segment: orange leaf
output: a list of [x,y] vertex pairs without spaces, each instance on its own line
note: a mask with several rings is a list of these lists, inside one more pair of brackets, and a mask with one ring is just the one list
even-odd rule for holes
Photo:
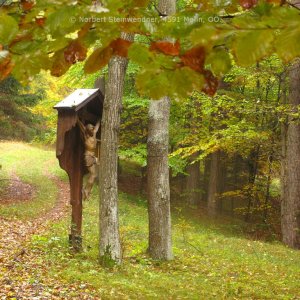
[[51,70],[51,75],[57,77],[59,77],[66,73],[72,64],[71,63],[66,61],[65,59],[64,52],[65,51],[61,50],[57,52],[56,52],[53,58],[54,59]]
[[87,34],[90,29],[92,23],[89,22],[85,24],[78,32],[78,38],[82,38],[83,37]]
[[130,41],[128,41],[121,38],[118,38],[110,43],[110,47],[112,48],[113,54],[114,55],[120,56],[123,57],[127,57],[128,55],[128,50],[130,46],[133,43]]
[[13,69],[14,65],[11,60],[11,57],[9,56],[0,62],[0,80],[2,80],[6,78],[11,72]]
[[203,73],[205,79],[205,83],[203,88],[202,89],[203,92],[211,96],[213,96],[216,92],[217,91],[219,82],[217,78],[215,77],[214,76],[211,71],[207,70],[205,70],[201,73]]
[[167,55],[174,56],[178,56],[180,51],[180,45],[179,41],[176,41],[176,43],[173,43],[165,41],[161,41],[157,42],[152,42],[150,47],[150,51],[154,51],[161,52]]
[[195,47],[187,51],[187,52],[180,56],[181,60],[184,65],[189,67],[194,70],[198,72],[202,72],[205,60],[205,48],[200,46],[201,47]]
[[86,58],[87,50],[78,40],[74,40],[76,41],[72,41],[69,45],[64,51],[64,55],[66,62],[73,64],[77,62],[78,61],[82,61]]
[[28,11],[32,9],[34,5],[34,2],[29,0],[21,0],[21,3],[23,10]]
[[39,17],[37,17],[35,20],[35,22],[38,26],[43,27],[45,23],[46,18],[42,17],[37,18]]

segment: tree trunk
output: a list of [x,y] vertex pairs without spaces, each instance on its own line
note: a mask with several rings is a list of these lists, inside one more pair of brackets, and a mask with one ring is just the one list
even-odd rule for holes
[[210,177],[209,178],[208,194],[207,199],[208,212],[211,216],[216,215],[218,207],[217,198],[217,194],[219,169],[219,165],[220,155],[219,151],[217,151],[211,154]]
[[[120,114],[122,106],[122,100],[124,81],[128,60],[123,57],[115,56],[110,59],[108,70],[108,79],[106,84],[105,95],[101,128],[100,168],[99,180],[100,194],[100,206],[99,217],[100,237],[99,246],[100,260],[102,264],[107,265],[121,262],[121,249],[119,233],[118,208],[118,184],[117,180],[118,158],[117,149],[118,151],[118,142],[120,122]],[[122,34],[122,38],[132,41],[132,36],[126,34]]]
[[[200,162],[198,161],[189,165],[187,168],[187,173],[188,175],[186,180],[186,184],[187,202],[192,205],[196,205],[199,204],[201,195],[200,190]],[[198,154],[197,152],[196,154],[192,155],[192,157],[191,161],[195,160],[197,158]]]
[[248,185],[246,191],[246,196],[248,201],[247,206],[245,217],[245,221],[249,223],[251,216],[251,209],[253,206],[253,200],[257,199],[257,195],[256,191],[254,194],[255,183],[257,175],[258,167],[258,163],[260,151],[260,146],[258,146],[253,150],[252,150],[249,156],[248,163]]
[[[148,204],[149,226],[149,252],[151,257],[155,259],[169,260],[173,258],[172,250],[171,231],[170,195],[168,160],[169,130],[170,100],[167,96],[157,101],[150,101],[149,112],[148,138],[147,143],[148,157],[147,155]],[[158,9],[161,15],[170,15],[176,12],[176,0],[159,0]]]
[[[283,176],[285,176],[285,180],[283,183],[285,190],[283,194],[281,209],[281,216],[282,238],[284,243],[291,247],[299,249],[300,247],[300,126],[298,117],[294,120],[292,116],[289,116],[288,121],[288,125],[286,133],[286,141]],[[300,60],[298,59],[289,69],[289,94],[288,99],[292,109],[295,113],[298,111],[297,106],[300,105]]]
[[148,170],[147,174],[148,184],[148,202],[149,224],[149,251],[152,258],[157,259],[172,259],[171,228],[170,203],[169,171],[168,164],[168,152],[169,132],[168,128],[169,124],[170,104],[170,99],[166,97],[156,101],[151,101],[149,109],[149,126],[147,146],[148,152],[147,162]]

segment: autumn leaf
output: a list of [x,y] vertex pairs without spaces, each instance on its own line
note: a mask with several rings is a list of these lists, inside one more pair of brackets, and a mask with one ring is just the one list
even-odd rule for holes
[[204,70],[203,73],[205,81],[204,85],[202,89],[203,92],[208,95],[213,96],[216,92],[217,91],[219,82],[217,78],[213,75],[211,71],[207,70]]
[[62,75],[66,73],[72,64],[72,63],[66,61],[65,58],[64,52],[65,51],[61,50],[57,52],[56,52],[53,58],[53,64],[51,70],[51,75],[56,77],[60,77]]
[[35,22],[38,26],[43,27],[45,24],[46,18],[42,17],[37,17],[35,20]]
[[32,9],[34,5],[34,2],[30,0],[21,0],[21,5],[23,9],[23,10],[28,11]]
[[104,48],[99,48],[94,51],[89,57],[86,62],[84,68],[85,73],[93,73],[99,70],[108,64],[108,63],[110,59],[113,54],[113,49],[109,46],[108,46]]
[[112,48],[113,54],[114,55],[120,56],[123,57],[127,57],[128,55],[128,50],[132,43],[131,41],[128,41],[121,38],[118,38],[110,43],[110,47]]
[[64,55],[66,62],[73,64],[77,62],[77,61],[81,61],[85,60],[87,52],[87,49],[81,44],[79,40],[76,40],[71,42],[64,52]]
[[183,64],[183,65],[187,66],[196,71],[201,72],[203,71],[203,68],[205,60],[205,48],[201,46],[199,47],[195,47],[189,50],[182,55],[180,57]]
[[78,38],[83,38],[89,31],[92,23],[89,22],[87,23],[79,30],[77,34],[78,36]]
[[152,42],[150,47],[150,51],[155,51],[163,53],[167,55],[176,56],[178,56],[180,51],[180,45],[179,41],[176,41],[176,43],[173,43],[165,41],[160,41],[156,42]]
[[14,66],[14,64],[11,60],[11,56],[9,55],[7,55],[7,51],[3,50],[4,51],[0,51],[0,80],[2,80],[4,79],[11,73]]

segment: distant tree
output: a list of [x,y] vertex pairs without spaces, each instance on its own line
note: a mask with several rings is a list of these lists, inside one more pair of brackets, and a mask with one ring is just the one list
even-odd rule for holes
[[46,126],[42,125],[45,120],[41,114],[32,112],[32,108],[40,102],[44,96],[44,92],[41,86],[34,94],[30,88],[24,88],[14,77],[10,76],[0,82],[0,139],[32,141],[37,136],[41,136],[46,130]]

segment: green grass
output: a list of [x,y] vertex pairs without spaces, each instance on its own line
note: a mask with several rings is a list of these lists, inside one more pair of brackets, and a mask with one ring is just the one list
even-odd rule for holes
[[52,275],[56,274],[64,280],[71,282],[78,281],[91,283],[95,288],[99,289],[99,294],[105,299],[259,299],[300,299],[300,252],[289,249],[279,243],[266,243],[246,239],[243,235],[239,224],[232,224],[223,219],[213,221],[206,217],[197,219],[197,210],[191,218],[187,218],[188,213],[175,209],[173,213],[173,246],[175,257],[174,261],[167,262],[153,261],[146,255],[147,243],[147,213],[145,200],[120,193],[120,219],[122,240],[125,259],[122,266],[111,269],[104,269],[99,266],[97,259],[97,225],[98,209],[97,198],[95,193],[93,199],[85,204],[83,232],[84,238],[84,252],[76,255],[70,255],[67,249],[67,237],[68,219],[54,225],[49,233],[40,242],[40,237],[35,237],[33,242],[34,246],[44,250],[45,255],[52,264]]
[[0,192],[3,192],[9,182],[9,178],[14,174],[18,176],[22,181],[33,186],[34,190],[34,196],[32,201],[18,202],[8,205],[0,205],[0,215],[8,217],[15,217],[25,219],[37,216],[43,212],[49,210],[55,203],[57,196],[57,189],[55,183],[49,178],[49,174],[53,174],[63,176],[63,172],[59,170],[57,160],[53,151],[51,150],[45,150],[22,143],[12,142],[0,142],[0,163],[2,167],[0,171]]
[[[147,210],[145,199],[120,193],[120,227],[124,256],[124,260],[121,266],[110,269],[102,268],[98,263],[98,197],[94,188],[93,198],[84,204],[83,230],[84,250],[81,254],[72,254],[68,248],[69,218],[53,224],[45,234],[33,236],[31,243],[32,251],[40,254],[39,260],[47,275],[60,281],[83,283],[88,283],[95,287],[102,299],[296,299],[300,299],[300,252],[288,248],[277,242],[267,243],[247,239],[243,233],[244,223],[221,217],[213,221],[206,216],[203,211],[179,207],[173,207],[172,211],[174,260],[169,262],[153,261],[146,255],[148,234]],[[51,194],[55,192],[55,187],[48,189],[51,182],[43,175],[47,164],[50,171],[56,174],[62,174],[57,167],[53,151],[46,151],[19,144],[0,144],[1,164],[5,166],[1,176],[8,175],[13,169],[24,180],[35,184],[40,196],[33,201],[35,206]],[[28,215],[31,210],[26,204],[18,206],[16,214],[21,216]],[[1,207],[0,211],[1,215],[6,208]],[[37,278],[33,271],[33,281]],[[7,211],[12,211],[10,206]]]

